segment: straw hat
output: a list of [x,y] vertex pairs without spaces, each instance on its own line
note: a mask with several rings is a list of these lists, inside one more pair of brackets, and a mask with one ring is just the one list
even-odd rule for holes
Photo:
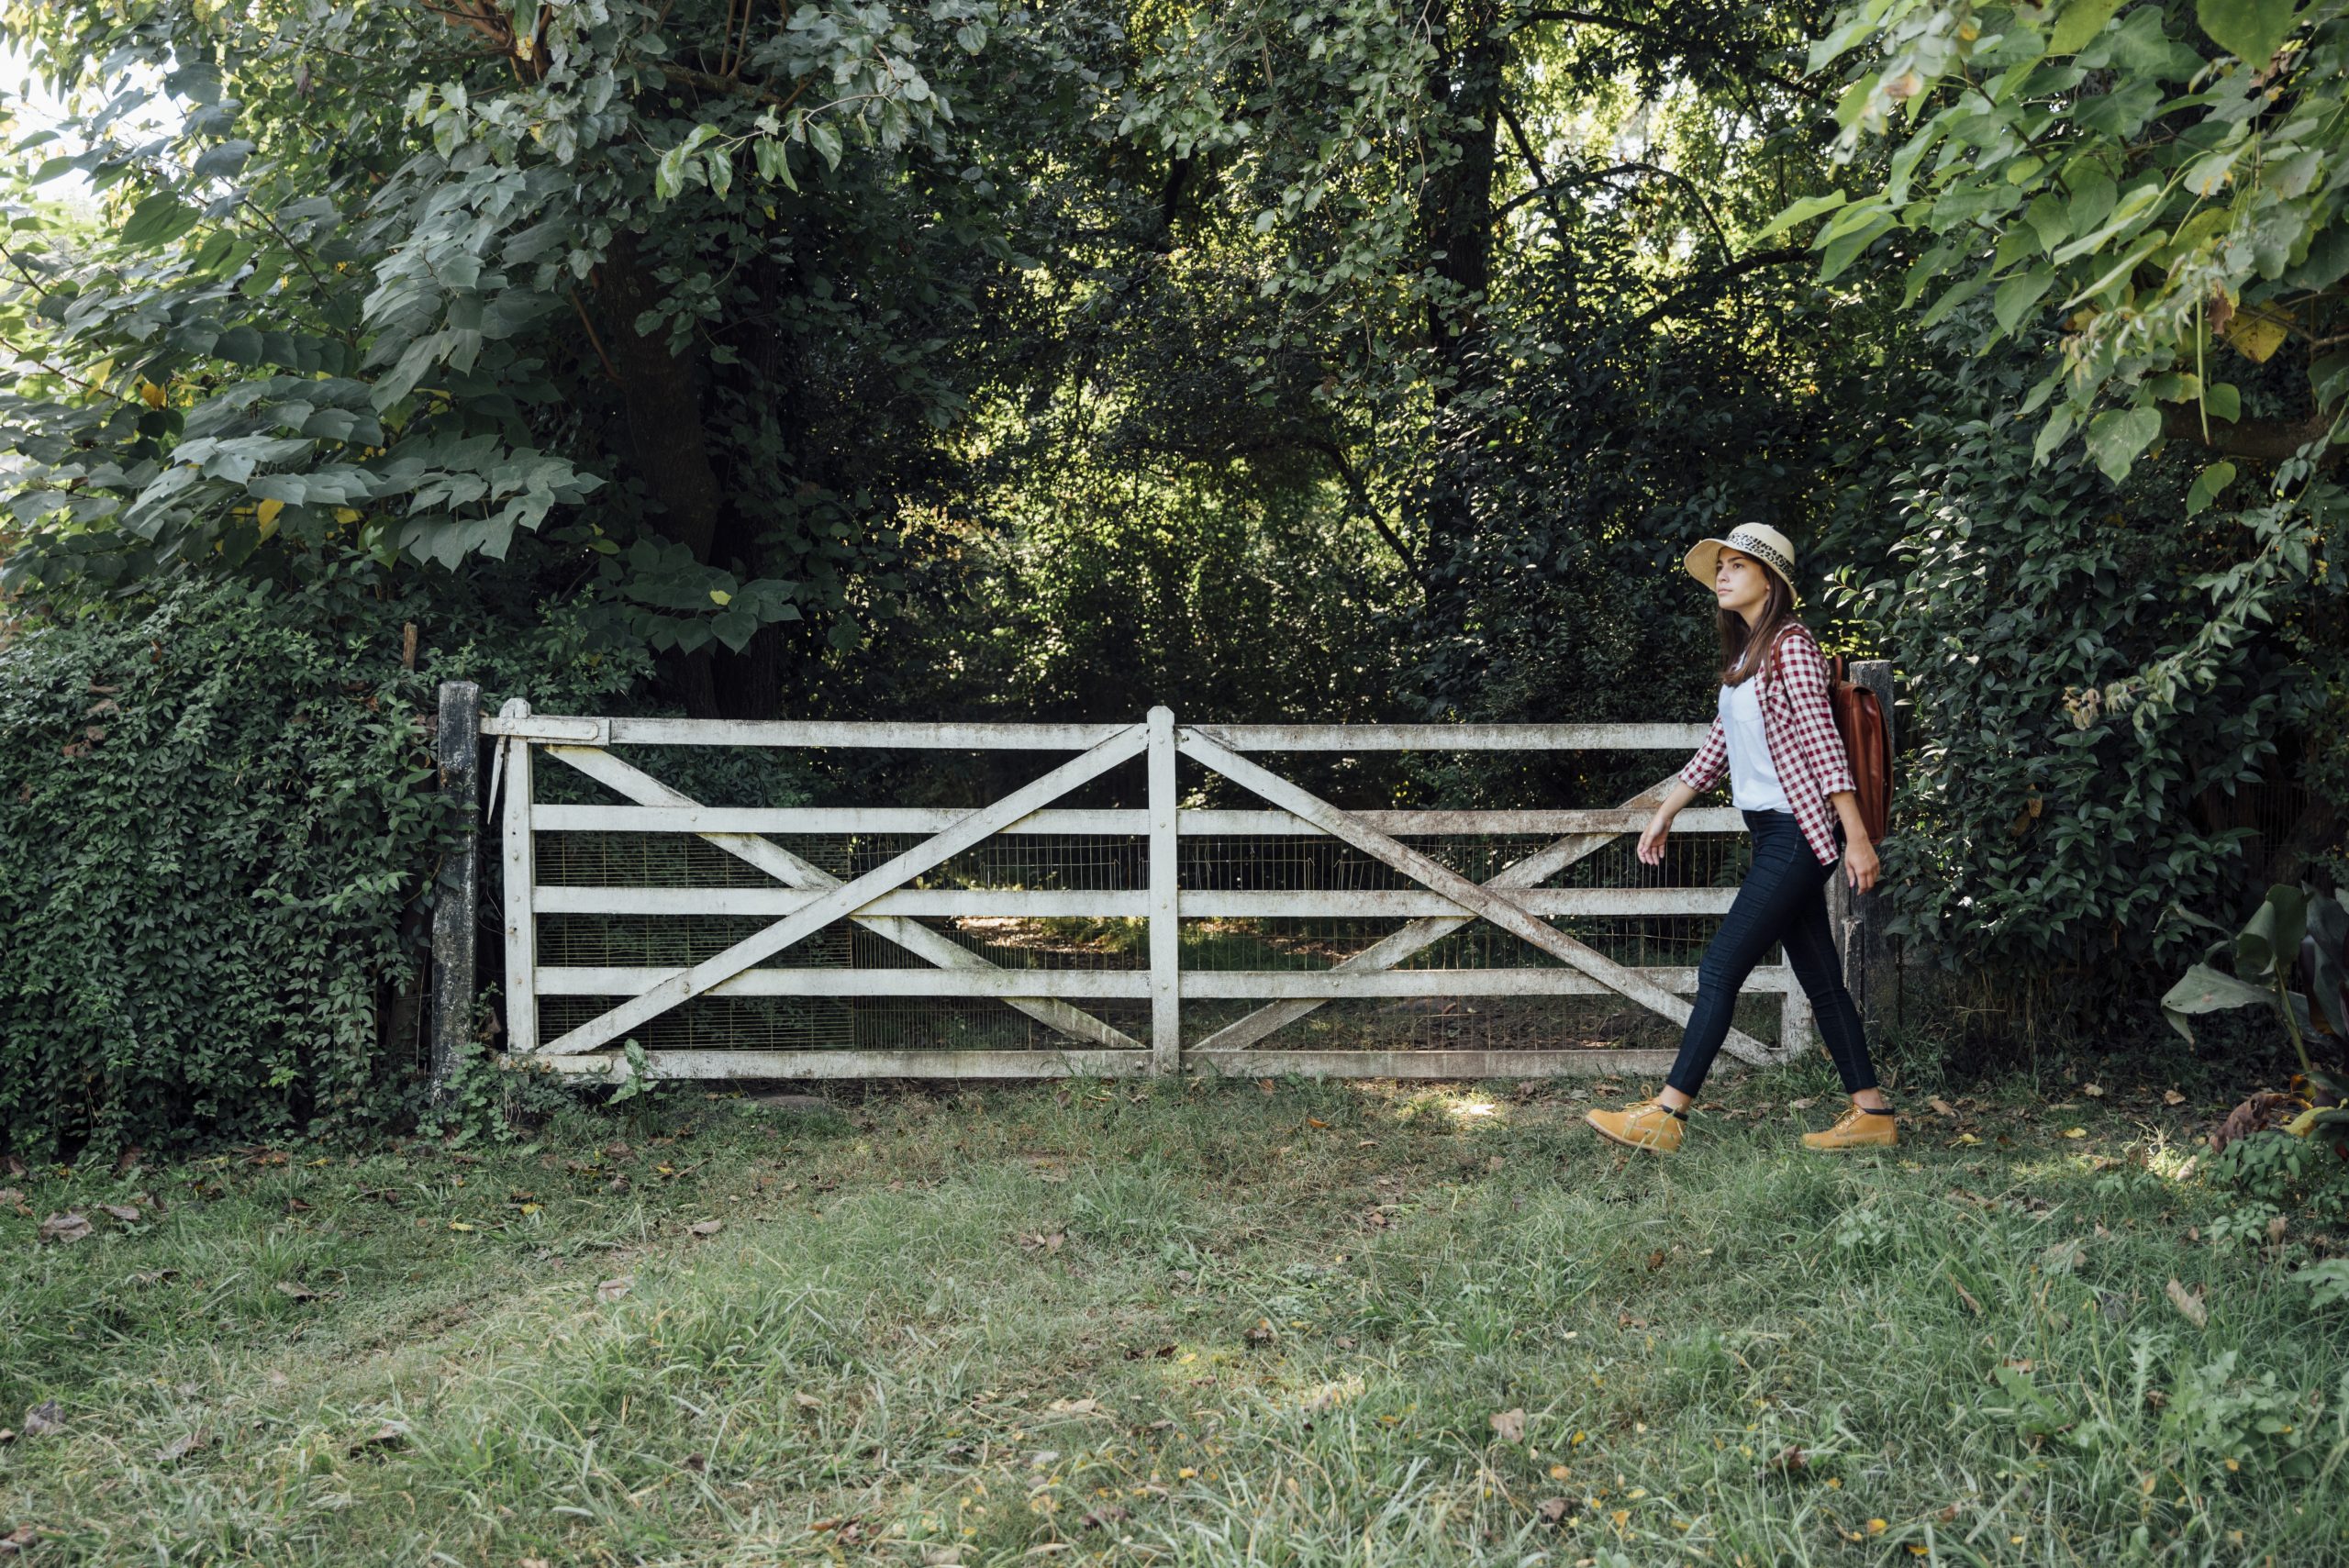
[[1687,571],[1709,589],[1714,583],[1719,553],[1724,547],[1752,557],[1773,570],[1787,584],[1798,609],[1804,602],[1793,581],[1794,555],[1790,542],[1779,531],[1761,524],[1741,523],[1725,538],[1707,538],[1691,548],[1684,560]]

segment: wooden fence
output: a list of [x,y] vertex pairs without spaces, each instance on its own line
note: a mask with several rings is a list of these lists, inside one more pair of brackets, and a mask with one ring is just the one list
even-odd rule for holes
[[[1705,731],[1695,725],[1182,725],[1163,706],[1128,724],[753,722],[535,715],[518,701],[484,718],[472,685],[443,686],[439,745],[444,784],[479,819],[481,740],[494,743],[489,793],[498,828],[508,1058],[566,1072],[626,1072],[618,1045],[681,1005],[721,996],[994,998],[1052,1031],[1052,1049],[692,1049],[647,1051],[658,1076],[786,1078],[1114,1076],[1188,1072],[1464,1079],[1663,1070],[1671,1053],[1659,1050],[1301,1050],[1264,1042],[1329,1002],[1363,998],[1614,996],[1678,1024],[1697,983],[1695,966],[1629,966],[1558,928],[1560,917],[1720,916],[1735,887],[1547,885],[1573,864],[1638,832]],[[616,748],[767,747],[1032,751],[1074,755],[994,801],[969,808],[745,807],[703,804],[616,752]],[[1305,752],[1599,751],[1670,753],[1657,782],[1611,807],[1562,810],[1341,810],[1258,758]],[[991,840],[1024,835],[1099,835],[1144,847],[1139,884],[1114,889],[914,885],[920,878]],[[541,839],[589,833],[690,837],[763,875],[722,885],[556,885],[541,880]],[[1234,846],[1305,836],[1333,840],[1396,873],[1388,888],[1221,889],[1178,885],[1184,840],[1222,840]],[[1404,922],[1378,940],[1322,969],[1216,971],[1185,966],[1181,922],[1301,917]],[[1125,969],[1002,968],[937,923],[986,917],[1090,917],[1146,922],[1148,962]],[[540,950],[540,920],[555,916],[756,919],[751,933],[691,963],[551,963]],[[473,1013],[474,857],[459,853],[442,872],[436,933],[435,1074],[443,1075]],[[1787,968],[1758,969],[1747,985],[1783,1008],[1776,1046],[1733,1029],[1725,1049],[1750,1064],[1783,1062],[1812,1040],[1809,1004]],[[1540,967],[1433,968],[1409,965],[1453,932],[1481,920],[1556,962]],[[1540,836],[1542,846],[1478,882],[1409,842],[1465,835]],[[809,938],[850,921],[918,962],[908,968],[808,964]],[[776,840],[814,834],[915,840],[868,868],[836,874]],[[1186,809],[1176,799],[1177,758],[1186,758],[1261,802],[1252,809]],[[1837,922],[1856,990],[1874,995],[1871,900],[1838,899]],[[1104,809],[1062,804],[1072,792],[1135,762],[1147,773],[1146,806]],[[584,774],[619,804],[575,805],[540,801],[542,768]],[[1186,1041],[1186,1002],[1255,1001],[1253,1011]],[[1742,832],[1736,810],[1693,806],[1675,823],[1675,835]],[[542,1029],[549,998],[602,998],[590,1016]],[[1145,1040],[1096,1015],[1110,1001],[1148,1014]],[[1862,666],[1887,703],[1888,670]]]

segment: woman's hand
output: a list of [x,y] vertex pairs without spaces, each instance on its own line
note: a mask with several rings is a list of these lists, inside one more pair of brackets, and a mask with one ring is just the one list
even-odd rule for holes
[[1842,863],[1851,885],[1855,892],[1865,894],[1872,890],[1877,880],[1880,867],[1879,859],[1874,846],[1863,837],[1849,841],[1842,859]]
[[1660,806],[1642,832],[1636,851],[1639,860],[1651,866],[1659,865],[1663,857],[1664,845],[1669,831],[1674,814]]

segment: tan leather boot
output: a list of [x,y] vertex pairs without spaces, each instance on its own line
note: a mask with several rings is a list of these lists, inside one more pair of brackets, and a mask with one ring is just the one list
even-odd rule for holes
[[1828,1151],[1894,1147],[1897,1143],[1897,1118],[1893,1111],[1871,1111],[1854,1105],[1831,1126],[1824,1131],[1804,1134],[1801,1142],[1809,1149]]
[[1680,1146],[1686,1120],[1685,1113],[1675,1112],[1658,1102],[1653,1101],[1620,1111],[1593,1109],[1586,1113],[1586,1119],[1603,1137],[1617,1144],[1663,1154],[1675,1151]]

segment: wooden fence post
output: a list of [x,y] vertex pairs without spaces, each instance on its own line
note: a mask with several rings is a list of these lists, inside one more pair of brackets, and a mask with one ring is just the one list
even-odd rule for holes
[[[1890,1015],[1897,981],[1885,926],[1890,916],[1887,895],[1881,890],[1855,895],[1840,868],[1831,884],[1829,898],[1831,925],[1842,955],[1843,976],[1860,1013],[1864,1027],[1872,1032]],[[1893,735],[1894,689],[1892,664],[1887,661],[1865,661],[1849,664],[1850,679],[1876,693],[1887,722],[1888,756],[1898,738]]]
[[479,775],[479,687],[472,682],[445,682],[440,685],[436,750],[440,789],[451,797],[460,829],[441,862],[436,882],[432,940],[433,986],[429,1093],[435,1103],[444,1098],[471,1029],[476,987],[476,912],[478,896]]
[[1180,968],[1176,769],[1176,747],[1172,710],[1155,706],[1148,711],[1149,918],[1152,1004],[1151,1069],[1153,1074],[1179,1073],[1182,1065],[1180,1038]]

